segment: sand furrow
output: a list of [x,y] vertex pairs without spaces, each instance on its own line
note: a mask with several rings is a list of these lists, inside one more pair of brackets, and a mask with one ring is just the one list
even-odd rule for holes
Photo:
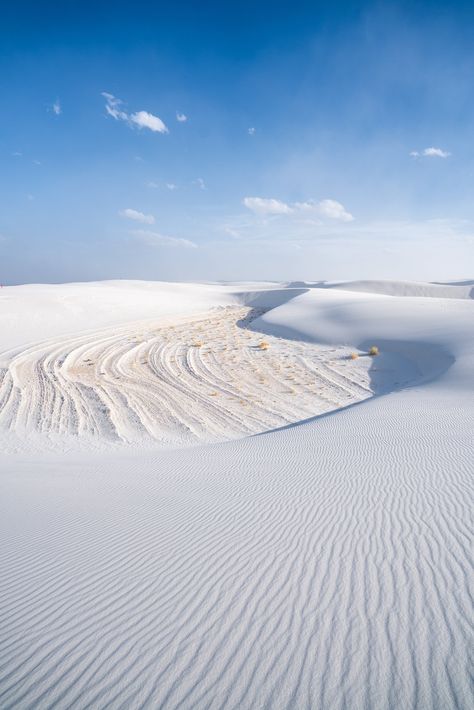
[[[4,354],[1,395],[0,433],[8,431],[22,441],[22,448],[36,446],[54,448],[60,440],[62,445],[99,447],[118,443],[179,445],[234,438],[275,428],[370,396],[367,362],[349,361],[347,348],[335,349],[268,336],[262,348],[263,338],[245,329],[253,319],[262,315],[262,309],[229,307],[199,318],[179,321],[175,326],[140,322],[119,329],[49,341]],[[334,372],[324,361],[339,359],[345,373]]]

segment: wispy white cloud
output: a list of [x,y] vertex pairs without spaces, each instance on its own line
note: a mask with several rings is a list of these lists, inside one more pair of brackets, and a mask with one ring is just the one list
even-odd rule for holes
[[275,214],[277,215],[288,214],[293,211],[290,206],[283,202],[273,198],[249,197],[245,197],[243,200],[243,205],[253,212],[260,215]]
[[355,220],[352,214],[348,212],[342,204],[335,200],[329,199],[323,199],[319,204],[319,211],[321,215],[329,218],[339,220],[345,222],[349,222]]
[[154,247],[169,246],[167,247],[197,248],[197,244],[191,241],[186,239],[167,236],[157,232],[145,230],[133,230],[132,235],[138,240],[149,246]]
[[239,239],[242,237],[241,236],[240,232],[233,228],[227,225],[226,225],[222,227],[223,231],[223,232],[234,239]]
[[155,220],[154,216],[145,214],[139,211],[132,209],[129,208],[119,211],[119,216],[136,221],[143,223],[150,224],[154,224]]
[[415,150],[412,151],[408,154],[412,157],[417,158],[422,156],[427,157],[434,157],[445,158],[450,157],[451,153],[442,149],[438,147],[427,147],[422,152]]
[[153,132],[168,133],[168,129],[162,120],[158,117],[146,111],[142,110],[130,115],[129,119],[132,124],[136,125],[140,128],[147,128]]
[[244,206],[258,215],[285,215],[301,213],[312,213],[328,219],[333,219],[345,222],[353,221],[354,217],[345,208],[340,202],[330,199],[325,199],[319,202],[311,200],[289,204],[273,198],[245,197],[243,201]]
[[252,136],[255,135],[256,131],[255,127],[249,127],[248,130],[248,134]]
[[53,103],[52,108],[52,110],[55,115],[59,115],[62,113],[62,109],[61,104],[59,98]]
[[130,127],[146,128],[152,131],[164,134],[169,132],[167,127],[161,119],[149,112],[142,110],[129,115],[123,108],[123,101],[119,99],[107,92],[102,92],[102,96],[105,98],[106,102],[105,106],[107,114],[116,120],[125,121]]
[[193,184],[197,185],[200,189],[205,190],[207,189],[204,180],[200,177],[193,181]]
[[175,183],[170,182],[162,184],[159,183],[155,181],[147,181],[149,182],[145,183],[148,188],[159,189],[165,187],[169,190],[173,191],[179,188],[178,187]]
[[451,153],[440,148],[436,147],[429,147],[424,149],[423,154],[424,156],[433,157],[438,157],[445,158],[450,157]]
[[189,119],[188,118],[184,113],[176,112],[176,118],[178,122],[185,122]]
[[128,121],[128,114],[121,109],[123,102],[111,94],[107,92],[102,92],[102,96],[106,99],[106,104],[105,106],[107,114],[114,118],[115,120],[119,120]]

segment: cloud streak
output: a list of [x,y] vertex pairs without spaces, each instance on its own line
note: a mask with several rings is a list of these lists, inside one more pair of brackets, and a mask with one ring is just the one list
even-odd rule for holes
[[107,114],[116,120],[126,122],[131,128],[136,127],[140,129],[145,128],[153,132],[165,134],[170,132],[164,122],[157,116],[147,111],[142,110],[129,114],[123,108],[123,101],[117,98],[113,95],[107,92],[101,92],[106,101],[105,107]]
[[264,216],[267,215],[285,215],[303,213],[310,213],[324,218],[346,222],[350,222],[354,220],[353,214],[349,213],[341,203],[332,199],[324,199],[319,202],[312,200],[290,204],[284,202],[273,198],[249,197],[243,198],[243,205],[256,214]]
[[197,244],[187,239],[171,237],[154,231],[142,230],[133,230],[131,233],[135,239],[151,247],[168,247],[193,249],[197,248]]
[[128,208],[123,210],[119,211],[119,216],[123,218],[129,219],[143,223],[148,224],[154,224],[155,220],[154,216],[149,214],[148,215],[141,212],[133,209]]
[[250,197],[245,197],[242,202],[245,207],[256,214],[263,215],[276,215],[289,214],[294,211],[289,205],[279,200],[272,198]]
[[415,150],[410,152],[410,156],[415,158],[424,157],[431,157],[448,158],[451,154],[451,153],[442,149],[438,147],[429,147],[424,149],[424,150],[420,152]]
[[354,220],[353,215],[347,211],[341,203],[332,199],[324,199],[319,202],[312,201],[312,200],[302,203],[295,203],[295,207],[301,211],[306,212],[311,212],[324,218],[338,220],[344,222],[350,222]]
[[131,123],[141,128],[147,128],[153,132],[165,133],[169,132],[163,121],[158,117],[146,111],[142,110],[130,115],[129,119]]

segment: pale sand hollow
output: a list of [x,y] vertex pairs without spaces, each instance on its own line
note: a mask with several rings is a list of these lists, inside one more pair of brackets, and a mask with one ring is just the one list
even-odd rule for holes
[[[474,305],[470,283],[447,285],[365,282],[357,284],[165,284],[118,282],[5,288],[0,293],[1,408],[0,415],[0,708],[317,708],[374,710],[472,708],[472,523],[474,456]],[[382,353],[373,359],[363,355],[374,343]],[[362,354],[356,361],[346,359],[353,349]]]

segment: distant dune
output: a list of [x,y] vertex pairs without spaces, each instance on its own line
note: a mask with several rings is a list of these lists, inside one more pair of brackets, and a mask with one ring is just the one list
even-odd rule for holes
[[345,290],[388,295],[400,297],[466,298],[474,298],[474,281],[453,282],[449,284],[416,282],[390,281],[391,280],[377,281],[364,280],[366,281],[336,282],[315,282],[311,283],[299,282],[289,283],[288,287],[329,288],[335,288]]
[[[474,282],[435,284],[376,281],[269,284],[176,284],[117,282],[9,287],[0,290],[0,560],[0,707],[5,708],[257,708],[469,708],[472,702],[469,655],[472,645],[472,490],[474,451]],[[381,354],[367,355],[374,344]]]

